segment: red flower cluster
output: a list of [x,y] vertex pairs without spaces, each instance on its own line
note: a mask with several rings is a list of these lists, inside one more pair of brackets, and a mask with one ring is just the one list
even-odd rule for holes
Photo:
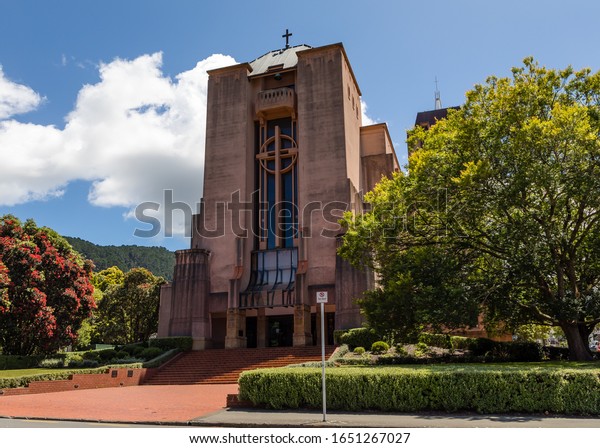
[[55,351],[59,348],[76,342],[76,330],[96,307],[93,297],[93,287],[90,280],[91,270],[65,240],[49,229],[37,227],[33,221],[28,221],[23,225],[15,218],[9,215],[0,218],[0,343],[4,353],[25,355]]

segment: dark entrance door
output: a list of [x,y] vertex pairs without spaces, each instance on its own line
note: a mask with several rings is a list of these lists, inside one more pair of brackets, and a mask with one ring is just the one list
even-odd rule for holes
[[[325,313],[325,324],[326,344],[330,345],[334,345],[335,318],[335,313],[334,312],[330,313]],[[317,315],[312,313],[311,318],[311,328],[313,339],[313,345],[320,345],[321,341],[318,335],[320,332],[320,320],[317,320]]]
[[246,324],[247,346],[249,348],[257,348],[257,317],[246,317]]
[[293,330],[294,320],[293,315],[287,315],[285,316],[275,316],[269,317],[268,322],[269,335],[268,344],[269,347],[287,346],[293,346]]

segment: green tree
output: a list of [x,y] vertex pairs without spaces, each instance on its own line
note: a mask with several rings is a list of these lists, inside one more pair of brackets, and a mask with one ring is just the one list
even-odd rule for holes
[[[110,287],[120,285],[124,282],[124,274],[117,266],[113,266],[96,273],[92,273],[91,281],[94,286],[94,299],[99,308],[105,293]],[[103,336],[99,333],[98,320],[98,311],[83,321],[78,333],[78,338],[77,347],[80,349],[87,349],[91,344],[103,342]]]
[[[437,302],[446,310],[466,302],[480,306],[490,327],[501,322],[513,329],[525,323],[560,327],[566,335],[572,359],[591,360],[587,339],[600,317],[600,72],[545,69],[528,57],[522,67],[512,69],[512,78],[492,77],[466,94],[466,103],[426,131],[418,127],[409,133],[409,146],[415,149],[409,160],[409,175],[398,174],[392,180],[385,180],[366,198],[373,210],[365,216],[344,218],[348,231],[341,254],[357,264],[368,262],[381,276],[380,294],[392,292],[390,286],[406,275],[417,275],[417,284],[425,280],[415,269],[397,273],[388,267],[415,250],[441,252],[449,258],[444,263],[457,274],[450,282],[442,280],[442,289],[458,287],[460,291],[448,297],[449,303]],[[407,294],[423,299],[425,292],[414,286]]]
[[92,282],[96,288],[103,292],[108,291],[106,290],[111,286],[123,284],[125,275],[122,270],[115,266],[112,266],[99,272],[92,275]]
[[[98,305],[97,326],[97,331],[103,341],[118,344],[130,343],[148,339],[151,334],[158,330],[158,316],[161,285],[165,283],[164,278],[155,276],[145,268],[133,268],[124,275],[121,283],[108,284]],[[115,273],[113,267],[101,272],[111,271]]]
[[552,328],[547,326],[540,325],[534,324],[525,324],[527,325],[522,325],[515,329],[514,334],[518,339],[518,340],[532,342],[540,341],[544,341],[548,339],[550,335]]
[[52,352],[62,347],[76,343],[78,330],[82,323],[96,307],[93,297],[93,287],[90,281],[92,265],[81,258],[64,239],[51,229],[38,227],[31,219],[22,224],[15,216],[7,215],[0,218],[0,344],[5,354],[27,355]]

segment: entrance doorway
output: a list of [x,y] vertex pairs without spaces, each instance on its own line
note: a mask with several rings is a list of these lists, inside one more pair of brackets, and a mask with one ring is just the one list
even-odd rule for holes
[[272,347],[287,347],[293,345],[293,339],[294,317],[293,315],[285,315],[283,316],[272,316],[268,318],[268,337],[267,346]]
[[257,348],[257,317],[246,317],[246,328],[247,344],[247,348]]
[[[325,341],[327,345],[334,345],[335,316],[335,312],[331,312],[329,313],[325,313]],[[320,333],[320,327],[321,323],[317,319],[317,314],[311,314],[311,329],[313,337],[313,345],[320,345],[321,341],[318,336]]]

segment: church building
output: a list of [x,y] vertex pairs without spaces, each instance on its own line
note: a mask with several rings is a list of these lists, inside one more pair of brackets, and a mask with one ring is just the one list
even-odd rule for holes
[[316,303],[316,292],[328,292],[328,302],[325,306],[326,338],[333,344],[333,330],[359,327],[363,321],[355,300],[374,284],[372,272],[355,269],[337,255],[342,229],[338,221],[346,209],[361,213],[363,193],[372,189],[382,176],[390,176],[399,166],[386,124],[361,125],[361,93],[343,45],[339,43],[315,48],[306,45],[290,46],[267,53],[251,62],[209,71],[203,199],[199,213],[193,217],[191,249],[177,251],[173,281],[161,290],[159,336],[193,336],[194,349],[314,345],[320,338],[320,309]]

